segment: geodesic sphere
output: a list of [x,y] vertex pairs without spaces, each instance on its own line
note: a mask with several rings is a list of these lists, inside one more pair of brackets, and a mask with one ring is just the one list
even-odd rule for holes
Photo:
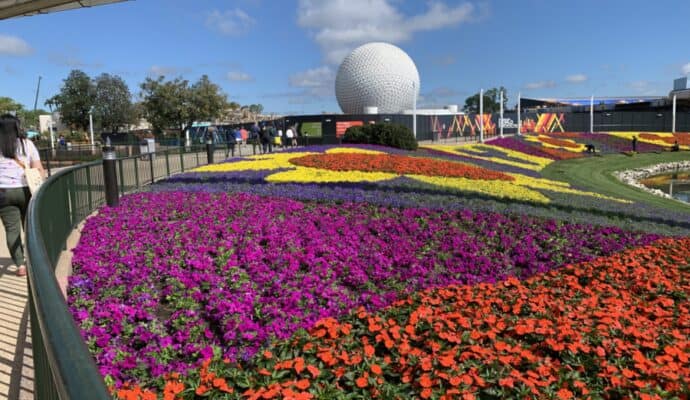
[[401,49],[388,43],[375,42],[363,45],[352,51],[343,61],[340,66],[336,77],[335,86],[336,98],[344,114],[362,114],[365,107],[378,107],[378,113],[396,113],[413,108],[414,98],[418,95],[420,87],[420,80],[418,71],[412,59]]

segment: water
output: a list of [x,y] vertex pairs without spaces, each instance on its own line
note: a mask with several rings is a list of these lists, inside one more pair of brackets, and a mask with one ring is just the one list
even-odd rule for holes
[[650,177],[642,180],[639,182],[650,188],[658,189],[668,194],[669,192],[675,198],[684,202],[690,203],[690,170],[684,170],[671,173]]

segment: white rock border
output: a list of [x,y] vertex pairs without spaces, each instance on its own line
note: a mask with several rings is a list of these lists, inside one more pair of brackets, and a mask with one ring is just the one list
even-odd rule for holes
[[676,170],[690,170],[690,161],[682,161],[680,162],[675,162],[658,164],[642,168],[638,168],[630,170],[620,171],[613,172],[613,175],[622,182],[631,186],[638,188],[655,195],[666,198],[677,200],[670,195],[658,189],[652,189],[640,183],[639,181],[646,178],[672,172]]

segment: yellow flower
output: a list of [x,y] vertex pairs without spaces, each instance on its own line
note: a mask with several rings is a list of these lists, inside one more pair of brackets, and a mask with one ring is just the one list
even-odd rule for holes
[[[310,152],[299,152],[297,153],[279,153],[251,156],[239,161],[203,166],[195,169],[196,172],[230,172],[260,170],[273,170],[284,169],[267,176],[265,180],[272,183],[326,183],[349,182],[378,182],[397,178],[398,174],[386,172],[338,171],[308,167],[296,166],[288,160],[318,153]],[[478,193],[490,196],[542,203],[549,203],[550,199],[538,190],[546,190],[555,192],[595,197],[625,203],[626,201],[590,192],[572,189],[568,183],[537,178],[511,173],[515,181],[491,180],[476,180],[464,178],[436,177],[412,174],[407,176],[412,179],[429,184],[460,191]],[[488,145],[475,144],[461,147],[432,145],[427,147],[455,154],[466,155],[499,163],[518,166],[525,169],[539,170],[553,161],[547,159],[528,155],[510,150]],[[524,163],[492,157],[482,156],[476,153],[486,149],[499,151],[512,158],[523,158],[529,161]],[[349,153],[380,154],[384,152],[355,148],[335,148],[327,150],[327,153]]]
[[[471,157],[492,162],[499,164],[514,166],[520,168],[535,171],[540,171],[548,165],[553,162],[553,160],[541,157],[531,155],[497,146],[482,144],[467,144],[463,145],[428,145],[423,147],[457,155]],[[511,159],[507,159],[496,157],[491,157],[481,155],[487,150],[497,151],[504,154]],[[521,159],[525,162],[516,161]]]
[[[387,180],[397,177],[397,174],[379,172],[337,171],[296,166],[288,161],[291,159],[319,153],[309,152],[295,152],[291,153],[273,153],[265,155],[246,156],[246,160],[215,164],[199,167],[192,171],[197,172],[229,172],[263,170],[291,169],[287,171],[277,172],[265,178],[267,182],[281,183],[290,182],[313,183],[356,182],[361,182],[365,181],[372,182]],[[326,153],[347,153],[380,154],[384,153],[376,150],[341,147],[327,150]]]

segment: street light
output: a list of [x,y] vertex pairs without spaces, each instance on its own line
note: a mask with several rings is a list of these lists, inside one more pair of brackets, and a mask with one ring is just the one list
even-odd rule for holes
[[90,136],[91,146],[92,150],[95,150],[94,136],[93,127],[93,120],[92,115],[94,107],[92,105],[89,110],[89,118]]
[[412,82],[413,94],[413,135],[416,140],[417,136],[417,129],[416,110],[417,97],[416,90],[416,85],[414,81]]

